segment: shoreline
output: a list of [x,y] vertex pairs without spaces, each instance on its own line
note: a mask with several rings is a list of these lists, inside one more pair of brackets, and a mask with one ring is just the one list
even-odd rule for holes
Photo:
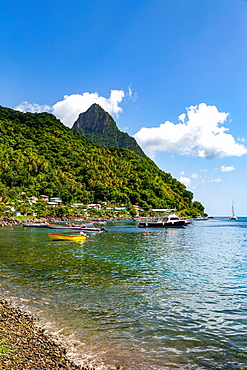
[[43,329],[38,326],[35,318],[31,315],[14,306],[10,301],[1,298],[0,303],[0,369],[8,369],[15,370],[20,369],[27,370],[42,369],[52,370],[56,369],[77,370],[92,370],[88,367],[82,367],[77,365],[66,356],[66,348],[59,344],[52,337],[45,333]]
[[[58,217],[40,218],[40,219],[33,217],[26,218],[25,221],[19,219],[14,217],[1,217],[0,220],[0,227],[8,227],[21,226],[26,223],[37,223],[37,224],[46,222],[47,224],[57,222],[72,222],[70,221],[77,222],[81,222],[82,218],[80,217],[73,218],[63,217],[62,218]],[[107,222],[116,221],[132,221],[135,219],[131,218],[126,219],[128,218],[114,217],[116,218],[102,219],[101,221]],[[92,222],[99,222],[100,220],[96,220],[92,218],[85,218],[84,220]]]
[[[96,370],[97,366],[78,365],[67,356],[67,348],[59,340],[46,333],[38,324],[38,320],[32,315],[26,312],[11,302],[11,301],[0,296],[0,370],[56,370],[60,369],[69,370]],[[122,366],[114,367],[106,367],[101,368],[107,370],[123,370]]]

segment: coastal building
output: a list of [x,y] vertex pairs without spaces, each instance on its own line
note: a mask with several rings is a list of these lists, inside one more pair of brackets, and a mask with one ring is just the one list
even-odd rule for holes
[[47,205],[54,207],[56,207],[60,206],[61,203],[59,203],[54,201],[50,201],[46,203],[48,204]]
[[40,200],[42,200],[48,202],[49,200],[49,196],[45,195],[40,195]]
[[62,202],[61,198],[55,197],[51,197],[50,200],[50,202],[54,202],[60,204],[58,205],[62,204]]
[[87,208],[95,208],[93,209],[101,210],[101,205],[99,204],[87,204]]
[[29,204],[32,205],[36,203],[38,199],[37,197],[33,196],[31,197],[29,197],[28,200]]

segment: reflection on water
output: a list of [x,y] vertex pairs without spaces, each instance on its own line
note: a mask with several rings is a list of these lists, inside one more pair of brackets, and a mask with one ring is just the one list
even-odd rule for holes
[[65,338],[74,350],[73,356],[78,355],[81,363],[94,361],[100,363],[123,365],[128,369],[244,369],[247,364],[246,346],[247,342],[246,271],[247,265],[247,219],[241,219],[237,221],[230,221],[226,219],[216,219],[198,222],[181,229],[148,229],[146,235],[132,222],[108,224],[109,233],[91,236],[84,243],[63,243],[49,241],[45,229],[27,230],[20,227],[0,230],[1,234],[0,243],[1,282],[3,291],[20,302],[20,298],[30,300],[21,302],[42,318],[45,325]]

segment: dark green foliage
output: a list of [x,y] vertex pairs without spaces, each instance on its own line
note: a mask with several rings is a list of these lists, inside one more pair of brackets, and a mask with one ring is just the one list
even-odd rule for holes
[[119,132],[109,136],[108,134],[100,134],[96,132],[89,130],[78,129],[77,132],[86,137],[86,138],[100,147],[111,148],[117,147],[124,148],[135,151],[138,154],[143,157],[145,157],[145,154],[143,152],[134,140],[134,138],[130,137],[127,133]]
[[130,209],[133,204],[138,204],[145,210],[153,208],[176,208],[180,210],[192,210],[201,215],[205,208],[198,202],[192,202],[193,194],[187,190],[185,186],[171,176],[158,168],[152,160],[146,157],[141,157],[133,151],[119,148],[100,148],[81,135],[65,126],[51,114],[45,113],[23,113],[6,108],[0,107],[0,195],[16,199],[21,192],[25,192],[29,196],[33,195],[37,196],[42,194],[59,197],[67,204],[76,202],[85,204],[106,201],[117,205],[126,204]]

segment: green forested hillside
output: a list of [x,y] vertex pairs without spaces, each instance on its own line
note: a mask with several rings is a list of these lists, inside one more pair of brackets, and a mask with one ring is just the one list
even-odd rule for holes
[[203,206],[197,202],[193,202],[193,194],[181,183],[175,179],[168,173],[162,171],[148,158],[144,158],[130,150],[117,148],[100,148],[79,134],[66,127],[52,115],[47,113],[23,113],[7,108],[0,107],[0,195],[15,198],[23,191],[30,196],[43,194],[45,195],[61,197],[64,203],[80,202],[85,204],[106,201],[116,204],[139,204],[143,209],[158,208],[175,208],[189,212],[198,213],[203,212]]

